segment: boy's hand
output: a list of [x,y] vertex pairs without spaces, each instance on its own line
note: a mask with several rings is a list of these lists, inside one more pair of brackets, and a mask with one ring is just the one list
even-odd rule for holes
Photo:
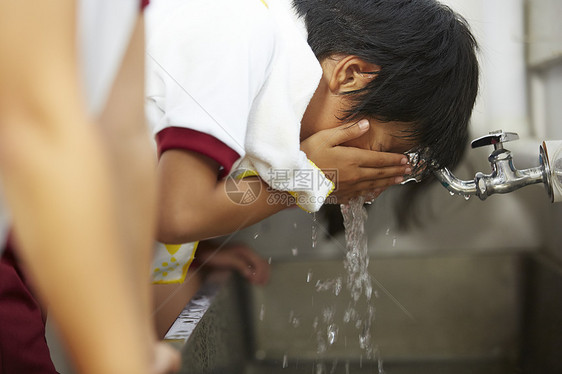
[[[351,125],[347,124],[331,129],[320,131],[301,142],[301,150],[305,152],[310,160],[326,173],[336,186],[333,195],[337,197],[338,203],[346,203],[349,199],[361,195],[376,198],[385,189],[389,186],[401,183],[408,167],[406,155],[368,150],[340,145],[366,133],[369,128],[368,122],[364,120]],[[329,170],[336,170],[337,174],[332,176]]]
[[196,260],[203,266],[207,266],[213,268],[232,269],[237,271],[252,284],[265,285],[269,279],[270,273],[270,264],[245,244],[228,244],[219,248],[211,242],[200,242],[196,255]]

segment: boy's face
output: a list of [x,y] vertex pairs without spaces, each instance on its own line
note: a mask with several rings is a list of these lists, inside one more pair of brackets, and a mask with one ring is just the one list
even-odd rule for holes
[[414,148],[417,144],[411,140],[402,138],[405,131],[409,128],[408,124],[396,122],[381,122],[373,119],[369,120],[370,124],[369,131],[361,137],[345,143],[342,145],[350,146],[382,152],[400,153],[404,153]]
[[[317,89],[306,110],[301,123],[301,141],[319,131],[336,127],[343,124],[339,118],[342,118],[345,111],[351,108],[351,102],[337,90],[342,87],[333,81],[337,79],[338,64],[343,64],[341,59],[325,59],[321,64],[324,72]],[[383,122],[370,118],[366,118],[370,124],[369,130],[363,135],[342,145],[384,152],[403,153],[415,147],[416,143],[411,140],[400,138],[409,127],[409,123],[393,122]],[[350,78],[344,77],[339,79],[345,84]]]

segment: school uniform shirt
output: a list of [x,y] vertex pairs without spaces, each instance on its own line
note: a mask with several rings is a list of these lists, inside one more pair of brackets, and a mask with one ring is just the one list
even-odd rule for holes
[[245,155],[246,131],[251,108],[270,72],[275,40],[269,9],[259,0],[242,0],[238,1],[220,0],[215,1],[199,0],[154,0],[146,14],[147,42],[147,70],[146,89],[148,122],[157,138],[158,152],[162,153],[169,149],[180,148],[198,152],[218,162],[222,168],[221,176],[228,175],[235,161]]
[[[200,153],[216,161],[221,167],[219,179],[235,172],[237,176],[258,175],[274,189],[289,191],[295,196],[307,197],[300,206],[306,210],[316,211],[323,204],[316,201],[332,192],[334,185],[307,158],[300,148],[300,121],[321,77],[322,69],[307,43],[304,23],[293,13],[290,0],[215,0],[153,0],[147,15],[147,96],[146,107],[148,121],[154,132],[159,155],[170,149],[183,149]],[[194,255],[196,244],[167,246],[158,243],[153,266],[153,275],[156,283],[171,283],[183,280]],[[308,177],[297,181],[298,175],[304,176]]]

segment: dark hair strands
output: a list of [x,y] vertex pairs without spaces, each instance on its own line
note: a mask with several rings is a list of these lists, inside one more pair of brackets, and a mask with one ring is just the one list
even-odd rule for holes
[[[420,148],[428,150],[425,157],[440,167],[454,168],[462,158],[468,139],[468,124],[477,94],[479,69],[476,56],[477,44],[465,19],[446,6],[435,0],[292,0],[297,13],[304,18],[309,35],[308,42],[319,61],[336,54],[354,55],[381,67],[376,77],[364,89],[346,93],[352,101],[352,109],[342,114],[341,120],[354,120],[362,118],[373,118],[386,122],[394,121],[411,124],[411,129],[401,136],[416,140]],[[407,194],[400,202],[399,212],[407,211],[417,194]],[[418,190],[428,183],[422,183],[415,186],[408,186],[408,190]]]

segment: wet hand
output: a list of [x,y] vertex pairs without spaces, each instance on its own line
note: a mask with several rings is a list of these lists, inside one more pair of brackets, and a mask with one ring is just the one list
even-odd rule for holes
[[382,152],[341,145],[365,134],[369,128],[368,120],[362,120],[353,124],[347,124],[331,129],[320,131],[301,142],[301,149],[306,153],[308,158],[327,174],[325,175],[335,183],[336,189],[332,194],[337,197],[337,203],[346,203],[350,199],[357,196],[370,194],[376,197],[389,186],[401,183],[404,179],[404,175],[411,172],[406,155]]

